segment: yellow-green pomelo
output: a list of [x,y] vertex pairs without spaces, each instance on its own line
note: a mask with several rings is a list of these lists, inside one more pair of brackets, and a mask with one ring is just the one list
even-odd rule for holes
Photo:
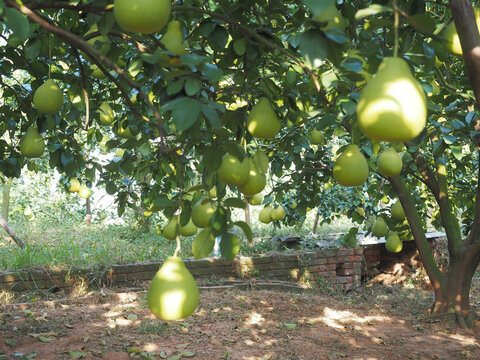
[[43,153],[45,149],[45,143],[43,138],[39,132],[37,126],[30,126],[22,138],[20,142],[20,150],[23,156],[30,158],[35,158],[40,157]]
[[284,219],[285,215],[285,211],[282,205],[277,205],[279,206],[276,206],[272,209],[270,214],[271,220],[277,221],[280,220]]
[[171,321],[185,318],[192,314],[197,307],[199,302],[199,290],[193,277],[184,264],[182,258],[178,257],[168,257],[152,279],[147,295],[148,305],[152,313],[161,320]]
[[58,112],[61,108],[64,100],[62,91],[60,89],[53,80],[49,79],[35,91],[34,95],[33,102],[36,108],[41,112],[47,114],[54,114]]
[[106,126],[110,126],[113,124],[114,120],[114,115],[115,115],[113,110],[110,106],[108,102],[102,102],[102,103],[97,111],[99,115],[100,124]]
[[387,225],[382,217],[378,217],[372,226],[371,231],[373,236],[378,237],[383,237],[386,235],[387,235],[389,229]]
[[198,230],[197,225],[196,227],[191,218],[188,223],[184,226],[181,226],[180,229],[180,235],[184,236],[185,237],[192,236],[196,234]]
[[167,239],[171,240],[175,240],[179,232],[179,227],[178,220],[177,216],[173,216],[168,222],[167,224],[162,231],[162,235]]
[[248,159],[248,160],[250,166],[249,175],[245,183],[238,188],[243,194],[247,196],[251,196],[261,192],[265,188],[266,184],[266,176],[259,172],[252,160]]
[[196,226],[200,228],[204,228],[208,227],[211,218],[216,210],[216,206],[210,199],[202,198],[194,204],[192,208],[191,219]]
[[269,206],[266,207],[260,211],[259,216],[259,221],[266,224],[271,222],[271,214],[272,208]]
[[214,199],[217,198],[217,190],[216,186],[213,186],[209,191],[208,189],[208,194],[210,198]]
[[377,168],[379,173],[384,176],[389,177],[393,177],[397,175],[401,172],[402,168],[402,161],[396,150],[392,147],[389,147],[379,155],[377,162]]
[[423,90],[411,73],[406,61],[401,58],[386,57],[382,62],[377,73],[366,85],[360,97],[357,107],[357,118],[361,129],[366,136],[373,140],[395,142],[403,142],[411,140],[418,136],[425,127],[427,115],[426,98]]
[[352,144],[347,146],[340,156],[336,160],[333,169],[333,175],[335,180],[343,186],[357,186],[363,184],[368,177],[369,169],[367,161],[357,146]]
[[327,30],[333,28],[338,28],[343,32],[348,25],[348,21],[341,15],[336,6],[336,2],[332,2],[332,5],[330,6],[322,12],[314,16],[315,20],[323,22],[327,22],[327,25],[322,30]]
[[127,31],[143,33],[147,34],[156,32],[162,29],[169,19],[171,11],[171,0],[114,0],[114,15],[117,23]]
[[80,197],[86,199],[90,197],[91,193],[90,189],[84,184],[82,185],[81,185],[79,190],[78,192]]
[[122,157],[125,152],[125,150],[121,148],[117,148],[115,151],[115,156],[118,157]]
[[168,23],[166,32],[163,36],[160,41],[165,47],[169,51],[177,55],[181,55],[185,53],[185,46],[183,40],[183,34],[181,28],[181,23],[177,20],[173,20]]
[[390,252],[397,253],[401,251],[403,247],[403,244],[398,235],[397,232],[391,231],[390,231],[387,236],[385,245],[386,249]]
[[248,202],[249,200],[249,204],[255,206],[255,205],[259,205],[263,202],[264,196],[262,193],[258,193],[254,195],[250,197],[249,196]]
[[309,135],[309,140],[311,144],[319,145],[323,145],[324,143],[324,137],[323,132],[318,130],[316,128],[312,130]]
[[391,207],[391,215],[393,218],[398,219],[400,220],[405,219],[406,216],[403,208],[401,202],[397,200]]
[[[462,56],[463,52],[458,34],[457,32],[455,23],[452,21],[447,27],[442,34],[446,41],[445,45],[448,50],[453,54],[458,56]],[[474,13],[476,21],[477,26],[480,30],[480,9],[474,8]]]
[[[88,45],[89,44],[98,50],[101,54],[105,55],[109,52],[110,48],[110,42],[108,36],[104,35],[99,35],[87,40]],[[85,35],[89,35],[90,33],[97,32],[98,28],[97,24],[93,24]]]
[[69,192],[79,192],[81,187],[81,185],[79,181],[76,179],[74,178],[70,180]]
[[24,209],[23,214],[24,212],[24,216],[29,217],[33,215],[33,213],[30,207],[30,206],[27,205]]
[[268,98],[264,97],[259,99],[258,103],[254,105],[248,117],[247,122],[248,123],[247,128],[251,135],[255,137],[264,139],[273,138],[279,131],[281,127],[281,123],[277,115],[270,105]]
[[241,161],[234,156],[227,153],[223,156],[221,165],[217,172],[218,177],[225,183],[230,185],[237,186],[243,185],[247,180],[249,176],[250,164],[248,158],[245,158]]

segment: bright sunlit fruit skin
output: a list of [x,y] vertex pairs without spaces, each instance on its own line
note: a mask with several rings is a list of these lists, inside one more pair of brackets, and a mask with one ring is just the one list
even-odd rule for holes
[[26,157],[31,158],[36,158],[41,157],[44,152],[45,148],[45,142],[43,138],[39,132],[37,126],[30,126],[22,138],[20,142],[20,150],[22,154]]
[[405,219],[406,217],[402,204],[397,200],[391,207],[391,216],[396,219],[401,220]]
[[403,165],[402,160],[395,149],[393,147],[389,147],[380,154],[377,161],[377,169],[380,174],[387,177],[393,177],[400,174]]
[[249,175],[245,183],[239,188],[242,193],[247,196],[252,196],[263,191],[266,185],[266,176],[260,173],[256,167],[252,160],[248,159],[249,167],[250,167],[249,171]]
[[[445,46],[451,53],[458,56],[462,56],[463,52],[458,34],[457,32],[455,23],[452,21],[447,27],[442,34],[445,39],[446,39]],[[480,30],[480,9],[474,8],[474,13],[477,25]]]
[[263,202],[264,196],[262,193],[258,193],[254,195],[250,197],[249,196],[248,202],[249,200],[249,204],[254,206],[259,205]]
[[81,198],[87,199],[91,196],[91,192],[89,188],[84,184],[82,185],[81,185],[79,190],[78,193]]
[[247,128],[251,135],[258,138],[265,139],[273,138],[279,131],[281,127],[281,123],[277,115],[270,105],[268,98],[264,97],[259,99],[258,103],[254,105],[247,119]]
[[183,34],[181,28],[181,23],[177,20],[173,20],[168,23],[167,28],[165,33],[160,41],[165,47],[169,51],[177,55],[181,55],[185,53],[185,46],[183,40]]
[[268,206],[261,210],[259,214],[259,221],[265,224],[267,224],[271,222],[271,216],[272,208]]
[[276,221],[283,220],[285,217],[285,211],[282,205],[278,205],[271,210],[270,214],[271,220]]
[[368,177],[369,169],[367,161],[357,146],[352,144],[347,146],[335,162],[333,169],[333,175],[335,180],[343,186],[357,186],[363,184]]
[[128,31],[148,34],[156,32],[162,29],[166,24],[170,16],[171,10],[171,4],[170,0],[114,0],[114,15],[117,22],[123,28]]
[[168,257],[152,279],[147,295],[148,305],[151,311],[157,318],[167,321],[172,321],[186,318],[194,312],[198,305],[199,301],[199,291],[196,283],[193,277],[184,264],[182,258],[178,257]]
[[245,158],[241,161],[236,157],[227,153],[223,156],[221,165],[217,171],[217,174],[220,179],[221,180],[228,185],[239,186],[243,185],[247,180],[249,176],[250,166],[249,158]]
[[58,112],[61,108],[64,102],[63,93],[53,80],[49,79],[37,89],[34,94],[33,102],[38,111],[47,114],[54,114]]
[[79,192],[81,187],[81,185],[79,181],[76,179],[74,178],[70,180],[70,186],[68,190],[70,191],[68,192]]
[[174,215],[168,222],[162,231],[162,235],[167,239],[171,240],[175,240],[179,232],[178,217]]
[[420,134],[425,127],[427,116],[426,97],[424,91],[412,75],[406,61],[401,58],[388,57],[383,60],[376,75],[367,83],[360,97],[357,107],[357,117],[359,125],[364,134],[371,139],[377,141],[404,142],[412,140]]

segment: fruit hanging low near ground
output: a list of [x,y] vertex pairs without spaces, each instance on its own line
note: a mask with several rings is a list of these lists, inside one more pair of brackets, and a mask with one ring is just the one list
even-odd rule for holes
[[157,318],[167,321],[172,321],[186,318],[194,312],[198,305],[199,301],[199,291],[196,283],[193,277],[186,267],[181,257],[168,257],[157,272],[151,281],[147,295],[148,305],[151,311]]

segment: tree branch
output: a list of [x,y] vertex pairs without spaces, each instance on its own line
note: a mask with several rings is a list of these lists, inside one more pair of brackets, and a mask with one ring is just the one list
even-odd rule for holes
[[1,214],[0,215],[0,226],[3,227],[8,234],[21,249],[24,249],[26,245],[25,244],[21,238],[19,238],[15,232],[9,225]]
[[90,119],[90,112],[89,99],[86,82],[85,77],[84,69],[82,64],[78,50],[74,47],[72,47],[73,52],[78,64],[79,68],[82,86],[82,90],[83,92],[86,110],[86,112],[84,124],[84,131],[88,130],[89,123]]

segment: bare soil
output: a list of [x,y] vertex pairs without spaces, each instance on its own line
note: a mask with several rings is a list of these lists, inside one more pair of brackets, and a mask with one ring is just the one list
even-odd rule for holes
[[136,359],[238,359],[242,360],[291,359],[353,359],[357,360],[428,359],[480,359],[479,331],[448,330],[443,319],[432,319],[426,315],[426,309],[431,301],[431,292],[403,285],[383,286],[374,283],[346,295],[338,292],[308,291],[301,294],[271,291],[221,290],[206,290],[202,292],[200,305],[193,315],[183,321],[163,322],[153,317],[147,308],[145,291],[115,291],[103,289],[83,298],[71,298],[65,301],[31,303],[27,306],[3,305],[0,317],[0,359],[107,359],[111,360]]

